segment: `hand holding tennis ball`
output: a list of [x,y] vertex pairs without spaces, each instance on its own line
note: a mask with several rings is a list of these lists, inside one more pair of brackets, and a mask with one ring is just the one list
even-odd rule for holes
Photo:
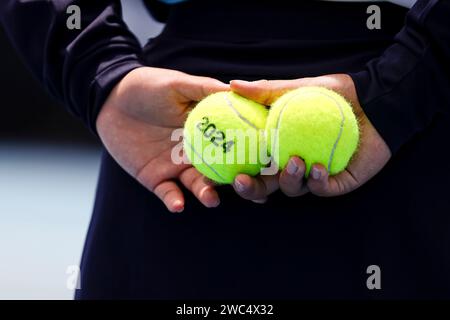
[[135,69],[125,76],[115,87],[104,104],[97,119],[97,129],[100,137],[108,152],[122,168],[162,201],[170,212],[182,212],[185,206],[184,192],[190,192],[203,204],[207,207],[214,207],[219,205],[220,199],[213,185],[208,181],[191,165],[175,163],[171,152],[179,146],[179,142],[173,139],[174,130],[182,128],[188,112],[193,105],[208,95],[220,91],[228,90],[229,86],[215,79],[190,75],[182,72],[159,68],[143,67]]
[[234,185],[235,191],[244,198],[257,202],[264,202],[268,195],[279,189],[288,196],[293,197],[300,196],[309,192],[319,196],[335,196],[347,193],[359,187],[369,180],[381,170],[391,157],[391,153],[386,143],[369,120],[360,105],[352,78],[345,74],[333,74],[319,77],[288,80],[263,80],[251,82],[237,80],[231,81],[230,86],[233,91],[247,98],[265,105],[274,107],[278,98],[290,91],[303,87],[320,87],[330,89],[340,94],[350,103],[359,125],[359,141],[356,151],[344,171],[330,176],[328,171],[327,164],[310,163],[308,180],[303,178],[307,170],[307,165],[301,158],[295,156],[291,157],[281,174],[276,176],[263,176],[251,177],[247,175],[238,175]]
[[[296,89],[282,96],[273,104],[268,117],[266,108],[262,105],[231,92],[221,92],[213,94],[202,100],[190,113],[184,127],[184,149],[188,158],[199,171],[213,181],[224,184],[231,184],[239,173],[254,176],[260,173],[263,166],[261,159],[262,152],[270,152],[281,170],[285,167],[291,156],[297,155],[302,157],[307,164],[306,177],[313,163],[320,163],[326,166],[332,175],[345,169],[357,146],[359,134],[357,121],[350,106],[344,98],[330,90],[318,87]],[[260,150],[266,147],[264,139],[267,139],[269,150]],[[265,137],[260,135],[265,127]],[[240,162],[238,154],[242,155]]]

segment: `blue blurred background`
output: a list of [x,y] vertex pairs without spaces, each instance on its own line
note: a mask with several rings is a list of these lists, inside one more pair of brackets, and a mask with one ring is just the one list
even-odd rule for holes
[[[67,114],[62,106],[48,97],[41,87],[26,70],[11,47],[0,27],[0,108],[2,112],[0,116],[0,299],[73,299],[70,277],[74,275],[73,268],[79,265],[83,246],[92,210],[100,159],[100,144],[78,120]],[[140,0],[122,0],[125,21],[143,45],[150,38],[158,35],[164,26],[152,19]]]

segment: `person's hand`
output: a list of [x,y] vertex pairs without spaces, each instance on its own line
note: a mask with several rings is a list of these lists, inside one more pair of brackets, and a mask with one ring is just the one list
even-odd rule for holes
[[241,95],[265,105],[270,106],[279,96],[290,90],[306,86],[322,86],[337,91],[350,101],[359,122],[361,135],[359,148],[346,170],[334,176],[330,176],[324,166],[319,164],[313,164],[308,181],[304,179],[305,163],[298,157],[292,157],[287,166],[282,172],[274,176],[264,176],[252,177],[241,174],[236,177],[234,185],[236,192],[246,199],[258,202],[264,202],[269,194],[280,188],[287,196],[295,197],[310,192],[319,196],[335,196],[347,193],[361,186],[381,170],[391,157],[391,153],[386,143],[378,133],[364,113],[359,103],[354,84],[350,76],[343,74],[337,74],[311,78],[305,78],[293,80],[275,80],[271,81],[263,80],[251,82],[235,80],[230,83],[231,89]]
[[186,164],[177,164],[173,162],[171,156],[173,147],[180,141],[171,141],[171,136],[174,130],[183,126],[188,111],[200,100],[213,92],[229,90],[229,86],[212,78],[193,76],[177,71],[156,68],[142,67],[132,71],[118,83],[102,107],[96,123],[98,133],[104,145],[110,154],[120,166],[149,190],[160,198],[171,212],[181,212],[184,208],[184,196],[177,183],[177,179],[200,200],[207,207],[216,207],[219,203],[219,197],[212,184],[190,165]]

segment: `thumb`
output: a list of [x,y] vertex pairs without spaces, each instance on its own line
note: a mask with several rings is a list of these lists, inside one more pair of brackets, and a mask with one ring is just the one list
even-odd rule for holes
[[255,101],[264,105],[270,105],[279,97],[288,91],[299,87],[301,84],[298,79],[294,80],[260,80],[251,82],[240,80],[234,80],[230,81],[230,87],[232,91],[251,100]]
[[184,78],[177,79],[175,83],[175,87],[178,93],[184,98],[190,101],[199,101],[211,94],[222,91],[229,91],[230,89],[229,85],[222,82],[216,79],[208,77],[197,76],[193,76],[189,75],[188,77]]

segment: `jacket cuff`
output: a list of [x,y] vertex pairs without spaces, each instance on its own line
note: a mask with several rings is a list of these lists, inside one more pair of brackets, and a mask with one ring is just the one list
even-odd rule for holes
[[90,107],[87,114],[86,123],[90,130],[94,135],[98,136],[96,125],[97,118],[103,105],[106,101],[109,95],[114,88],[127,74],[133,70],[145,66],[134,54],[130,56],[125,56],[103,70],[97,75],[91,85],[91,88],[89,93],[90,99]]

